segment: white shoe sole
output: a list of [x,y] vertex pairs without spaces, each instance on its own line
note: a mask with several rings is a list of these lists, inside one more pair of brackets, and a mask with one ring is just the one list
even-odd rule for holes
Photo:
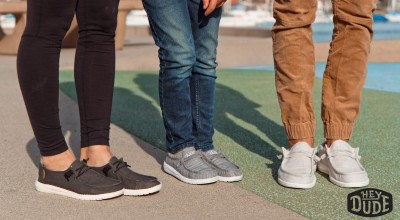
[[183,182],[190,184],[197,185],[208,184],[217,182],[219,180],[218,176],[212,177],[213,178],[201,179],[192,179],[185,177],[182,175],[171,166],[164,162],[163,166],[163,170],[167,173],[175,177]]
[[133,190],[129,189],[125,189],[124,191],[124,195],[129,196],[141,196],[155,193],[161,190],[162,186],[162,184],[160,184],[153,187],[146,189]]
[[59,195],[81,200],[102,200],[114,198],[120,196],[124,194],[124,190],[123,189],[118,191],[109,193],[94,195],[79,194],[59,187],[47,184],[39,183],[41,182],[37,181],[36,180],[35,185],[36,190],[41,192]]
[[218,176],[218,180],[224,182],[234,182],[241,181],[243,179],[243,175],[239,176],[229,177]]
[[302,189],[309,189],[315,186],[316,182],[316,178],[314,175],[313,181],[311,183],[307,184],[293,183],[284,181],[279,178],[278,179],[278,183],[283,186],[291,188]]
[[330,176],[330,170],[328,167],[321,163],[322,164],[318,164],[318,169],[319,171],[328,175],[329,175],[329,180],[336,185],[341,186],[339,187],[350,188],[355,188],[367,186],[369,183],[369,179],[368,179],[365,181],[360,182],[356,182],[348,183],[339,181],[333,178],[331,174]]

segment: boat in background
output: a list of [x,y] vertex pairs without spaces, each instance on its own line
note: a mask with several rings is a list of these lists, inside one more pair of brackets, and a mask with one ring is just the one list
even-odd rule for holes
[[[224,7],[224,12],[221,22],[221,27],[259,27],[266,23],[273,23],[276,21],[273,17],[273,0],[265,0],[261,4],[259,0],[254,3],[247,1],[238,1],[234,5],[232,1],[228,1]],[[333,18],[332,14],[328,12],[331,11],[331,4],[324,3],[325,1],[320,0],[316,16],[316,23],[325,22],[331,22]]]
[[7,15],[0,15],[0,26],[3,28],[7,28],[5,29],[10,28],[8,29],[14,28],[15,24],[15,19],[13,15],[9,14]]
[[127,21],[126,22],[127,26],[149,26],[149,23],[146,11],[144,10],[132,10],[134,11],[130,11],[127,17]]
[[400,13],[398,12],[392,11],[394,12],[390,12],[385,15],[385,17],[389,20],[387,21],[394,22],[400,22]]

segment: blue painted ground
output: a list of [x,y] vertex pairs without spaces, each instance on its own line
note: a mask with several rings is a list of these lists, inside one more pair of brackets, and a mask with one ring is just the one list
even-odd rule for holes
[[[368,72],[366,82],[364,88],[372,89],[381,91],[394,92],[400,93],[400,63],[368,63]],[[266,66],[240,67],[236,69],[260,70],[270,71],[274,71],[274,67],[271,65]],[[316,76],[321,79],[322,78],[326,63],[320,62],[316,64]]]
[[[374,40],[400,39],[400,22],[377,22],[375,23],[374,24]],[[327,42],[331,41],[332,34],[333,28],[333,23],[314,23],[312,27],[313,27],[313,36],[314,42]],[[268,23],[264,23],[260,25],[260,27],[271,28],[273,25],[273,23],[269,22]]]

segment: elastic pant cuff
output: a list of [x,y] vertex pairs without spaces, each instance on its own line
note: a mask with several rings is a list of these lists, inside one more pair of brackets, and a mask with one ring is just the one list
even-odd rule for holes
[[351,138],[353,127],[354,124],[352,123],[338,123],[324,122],[324,137],[327,139],[338,139],[347,140]]
[[288,138],[289,139],[298,139],[311,138],[315,136],[315,122],[313,121],[309,121],[307,122],[295,124],[284,123],[285,131]]

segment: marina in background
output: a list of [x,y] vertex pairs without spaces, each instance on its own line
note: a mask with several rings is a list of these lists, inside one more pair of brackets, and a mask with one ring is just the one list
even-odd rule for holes
[[[223,17],[221,21],[221,27],[263,27],[268,28],[274,23],[273,12],[273,0],[228,0],[224,6]],[[377,0],[377,9],[373,19],[377,22],[400,22],[400,0]],[[326,23],[331,22],[333,17],[332,12],[332,5],[330,0],[319,0],[317,14],[315,23]],[[146,13],[143,9],[136,11],[131,11],[128,16],[127,21],[127,26],[147,26],[149,25]],[[13,28],[15,24],[14,17],[10,15],[0,15],[0,25],[4,28]]]

